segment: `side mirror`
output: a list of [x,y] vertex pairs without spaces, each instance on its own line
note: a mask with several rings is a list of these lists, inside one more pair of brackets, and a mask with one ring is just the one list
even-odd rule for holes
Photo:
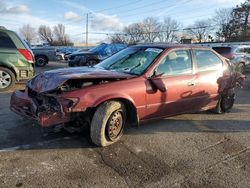
[[166,92],[167,90],[167,89],[164,83],[160,77],[159,76],[155,76],[155,77],[150,78],[150,81],[153,86],[158,89],[162,92]]

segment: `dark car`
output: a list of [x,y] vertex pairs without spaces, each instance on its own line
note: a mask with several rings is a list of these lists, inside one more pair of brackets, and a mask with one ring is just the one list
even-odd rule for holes
[[69,57],[69,61],[68,65],[71,67],[78,66],[92,66],[97,64],[103,60],[111,56],[121,50],[127,47],[125,44],[109,44],[103,43],[87,51],[81,52],[72,53]]
[[213,47],[212,49],[216,51],[218,53],[227,58],[236,66],[236,70],[242,73],[243,72],[244,72],[246,66],[250,64],[250,46],[230,46],[224,47],[225,46],[221,47]]
[[71,56],[71,54],[79,53],[88,51],[90,49],[86,48],[81,48],[83,49],[71,50],[68,51],[64,54],[64,58],[67,62],[68,61],[70,56]]
[[[68,61],[69,60],[69,56],[73,53],[79,51],[79,49],[75,48],[66,48],[65,51],[64,53],[63,51],[64,55],[64,60]],[[80,50],[82,50],[81,48]]]
[[0,27],[0,92],[8,90],[15,85],[16,82],[21,82],[26,81],[33,77],[35,73],[34,70],[34,56],[31,50],[24,40],[23,40],[14,32],[3,28],[1,29]]
[[55,70],[42,73],[29,81],[25,90],[13,92],[11,99],[11,110],[23,116],[36,119],[41,126],[46,127],[59,124],[64,124],[64,126],[89,126],[92,142],[99,146],[107,146],[117,141],[121,138],[124,129],[127,124],[137,124],[141,121],[145,121],[153,119],[172,116],[185,113],[190,113],[208,110],[212,110],[217,113],[228,112],[232,107],[234,103],[235,93],[235,87],[242,84],[244,77],[241,73],[234,72],[229,61],[218,54],[211,49],[202,47],[161,45],[137,45],[125,49],[108,58],[97,65],[93,67],[79,67]]

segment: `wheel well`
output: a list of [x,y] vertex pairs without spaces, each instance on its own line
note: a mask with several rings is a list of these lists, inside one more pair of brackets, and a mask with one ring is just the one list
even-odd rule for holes
[[15,70],[11,67],[6,66],[4,65],[0,65],[0,67],[2,67],[8,69],[13,72],[14,76],[15,74],[15,79],[17,79],[17,74]]
[[240,60],[239,64],[243,64],[245,67],[245,62],[241,61]]
[[105,102],[110,101],[117,101],[122,102],[125,106],[127,114],[127,118],[128,118],[127,120],[129,124],[135,126],[133,125],[137,126],[139,123],[137,115],[137,111],[135,107],[132,102],[126,99],[122,98],[116,98],[112,99],[105,101],[101,103],[97,106],[93,108],[88,108],[87,111],[91,113],[88,114],[90,114],[90,118],[92,121],[92,118],[96,110],[99,106]]
[[137,126],[139,122],[138,123],[137,111],[133,103],[130,101],[126,99],[117,99],[117,100],[122,102],[125,105],[128,119],[129,124],[131,125],[135,125]]
[[89,58],[87,61],[87,62],[92,60],[97,62],[98,64],[99,62],[100,61],[94,58]]

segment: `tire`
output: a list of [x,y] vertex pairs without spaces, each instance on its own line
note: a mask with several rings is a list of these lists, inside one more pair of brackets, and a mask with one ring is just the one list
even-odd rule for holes
[[36,62],[36,66],[40,67],[44,67],[48,62],[48,60],[46,56],[36,56],[35,58]]
[[86,62],[86,66],[92,67],[97,64],[98,64],[98,61],[94,60],[95,59],[91,59]]
[[91,139],[94,144],[98,146],[102,146],[102,147],[110,145],[116,142],[122,137],[125,125],[126,125],[126,111],[125,107],[121,102],[115,101],[107,101],[100,105],[95,112],[92,120],[90,129]]
[[244,72],[245,68],[245,64],[242,62],[240,63],[236,66],[236,71],[242,73]]
[[235,94],[231,94],[233,95],[227,95],[221,96],[215,108],[212,110],[214,113],[221,114],[225,113],[230,112],[230,111],[232,108],[234,104],[235,98]]
[[14,87],[16,80],[14,73],[10,70],[6,68],[0,67],[0,92],[6,91],[12,89]]

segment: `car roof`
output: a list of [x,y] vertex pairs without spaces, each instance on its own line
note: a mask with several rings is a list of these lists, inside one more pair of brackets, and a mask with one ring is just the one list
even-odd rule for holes
[[170,49],[171,48],[186,48],[201,49],[210,49],[212,48],[201,46],[193,45],[189,44],[191,45],[181,44],[167,44],[161,43],[163,44],[141,44],[135,45],[135,47],[139,47],[152,48]]

